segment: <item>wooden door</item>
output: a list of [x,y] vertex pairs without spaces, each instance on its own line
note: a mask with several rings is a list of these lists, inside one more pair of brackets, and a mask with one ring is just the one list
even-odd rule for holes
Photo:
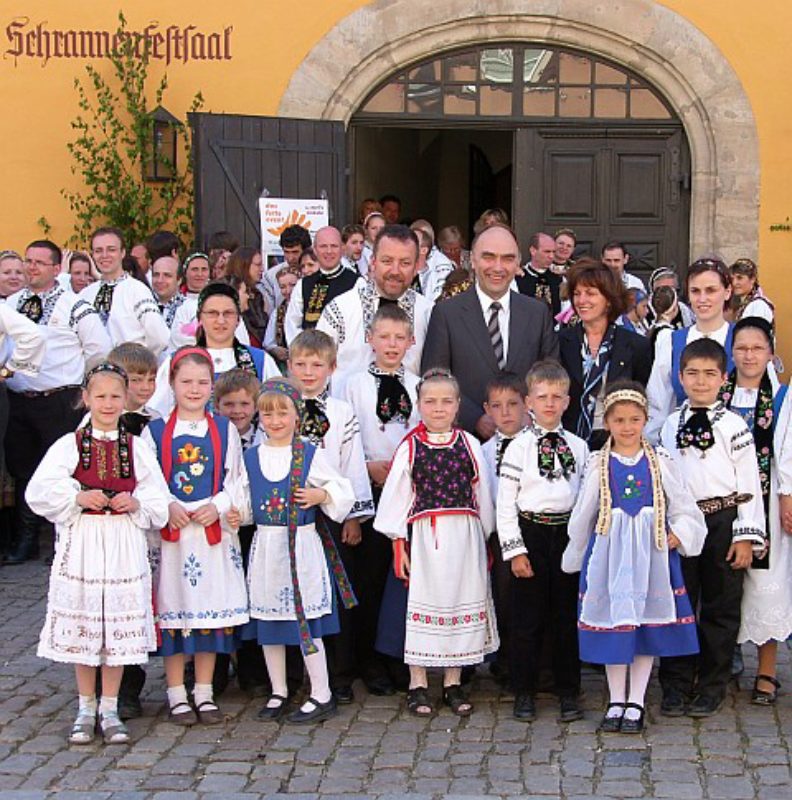
[[519,129],[515,138],[515,225],[524,248],[531,234],[538,231],[551,233],[562,227],[573,228],[578,236],[578,255],[588,252],[597,257],[606,241],[615,240],[624,242],[631,257],[630,270],[644,278],[658,265],[673,264],[683,270],[688,261],[689,191],[689,157],[683,131],[678,128],[639,131],[627,129],[537,129]]
[[270,196],[307,199],[325,197],[329,200],[330,223],[341,227],[346,221],[345,131],[343,123],[253,116],[197,113],[191,115],[194,148],[195,214],[196,241],[203,247],[213,231],[227,230],[236,235],[243,244],[257,246],[260,241],[259,198],[265,189]]

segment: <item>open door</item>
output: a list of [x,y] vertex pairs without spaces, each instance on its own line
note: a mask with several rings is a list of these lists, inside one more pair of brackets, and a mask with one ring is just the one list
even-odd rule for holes
[[256,246],[260,243],[258,200],[264,190],[276,197],[311,198],[328,197],[331,224],[343,225],[347,218],[346,205],[345,128],[342,122],[203,113],[189,115],[193,133],[196,241],[202,248],[213,231],[227,230],[236,235],[242,244]]

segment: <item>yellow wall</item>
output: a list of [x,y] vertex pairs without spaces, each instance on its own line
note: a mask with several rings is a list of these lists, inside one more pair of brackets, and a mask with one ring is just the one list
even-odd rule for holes
[[[53,58],[44,66],[39,59],[9,57],[8,25],[15,19],[30,18],[29,30],[42,21],[51,29],[115,29],[119,4],[85,0],[11,0],[0,11],[0,80],[2,192],[0,199],[0,247],[21,248],[41,231],[35,222],[43,214],[53,226],[52,238],[64,241],[71,232],[71,218],[58,190],[74,184],[65,145],[71,135],[69,121],[76,111],[73,77],[84,74],[84,60]],[[273,115],[292,72],[315,43],[342,18],[365,3],[361,0],[305,0],[300,4],[278,3],[273,0],[236,0],[230,4],[174,0],[138,0],[122,4],[131,30],[139,30],[156,21],[161,32],[170,25],[195,25],[200,31],[215,32],[232,25],[231,60],[172,64],[167,70],[170,84],[164,103],[169,110],[181,115],[198,89],[205,95],[205,111]],[[787,0],[763,0],[748,6],[741,0],[664,0],[664,5],[689,19],[719,47],[739,76],[752,103],[758,127],[761,162],[760,263],[764,285],[781,308],[781,334],[792,333],[783,318],[792,312],[792,301],[786,301],[784,289],[792,253],[792,232],[770,232],[770,226],[792,217],[792,158],[788,152],[792,138],[792,116],[789,112],[789,50],[792,37],[792,3]],[[151,71],[156,78],[164,68],[160,62]]]

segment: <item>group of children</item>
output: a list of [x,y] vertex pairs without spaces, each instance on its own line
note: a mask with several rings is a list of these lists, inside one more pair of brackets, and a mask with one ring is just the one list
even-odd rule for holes
[[[661,657],[662,714],[707,716],[717,711],[725,696],[737,640],[761,644],[755,703],[775,700],[775,643],[792,633],[792,554],[783,530],[792,530],[786,404],[767,373],[774,339],[762,320],[742,319],[732,334],[735,370],[727,375],[725,350],[707,338],[688,344],[681,357],[678,376],[689,399],[663,425],[662,447],[653,448],[643,435],[648,413],[645,390],[635,383],[611,384],[603,400],[609,443],[597,453],[560,425],[569,400],[567,374],[555,361],[535,364],[524,385],[506,376],[490,385],[486,407],[499,431],[485,445],[456,426],[461,394],[451,373],[433,369],[419,381],[401,363],[413,340],[410,319],[395,305],[383,305],[372,320],[368,340],[374,354],[370,367],[339,385],[331,381],[336,354],[332,339],[315,330],[303,331],[289,347],[289,377],[264,381],[234,369],[215,380],[213,361],[203,348],[186,346],[173,353],[169,370],[176,407],[167,419],[149,418],[146,408],[156,370],[134,346],[125,345],[87,375],[82,398],[89,413],[79,430],[54,444],[31,481],[26,495],[32,509],[57,524],[58,537],[39,655],[75,665],[80,706],[69,741],[89,743],[98,727],[108,744],[129,740],[117,703],[123,675],[155,653],[164,657],[170,720],[182,726],[223,720],[212,689],[219,656],[237,652],[241,678],[244,654],[260,646],[272,690],[259,718],[311,724],[327,718],[352,697],[351,681],[359,675],[374,694],[392,694],[399,683],[398,661],[409,667],[407,709],[420,717],[434,713],[426,668],[443,669],[442,701],[457,715],[468,716],[474,707],[462,687],[464,669],[503,655],[495,666],[510,674],[517,720],[535,720],[543,640],[549,638],[561,721],[580,719],[580,661],[605,665],[610,699],[600,729],[634,734],[644,729],[645,695],[655,656]],[[311,685],[308,700],[291,711],[295,666],[287,660],[287,646],[299,647]],[[184,683],[187,659],[195,671],[191,698]],[[97,705],[96,670],[101,667],[101,699]]]

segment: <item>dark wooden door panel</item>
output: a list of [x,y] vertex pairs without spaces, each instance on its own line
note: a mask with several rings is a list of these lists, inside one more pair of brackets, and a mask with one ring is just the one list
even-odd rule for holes
[[547,154],[545,162],[545,206],[547,219],[557,226],[578,223],[596,224],[599,215],[598,202],[598,151],[589,149],[578,152],[551,152]]
[[345,130],[343,123],[338,122],[197,113],[190,116],[193,129],[195,176],[195,221],[197,242],[203,247],[213,230],[230,230],[246,245],[258,245],[260,239],[258,201],[264,188],[273,196],[300,198],[317,198],[326,196],[329,201],[331,223],[341,226],[346,222]]

